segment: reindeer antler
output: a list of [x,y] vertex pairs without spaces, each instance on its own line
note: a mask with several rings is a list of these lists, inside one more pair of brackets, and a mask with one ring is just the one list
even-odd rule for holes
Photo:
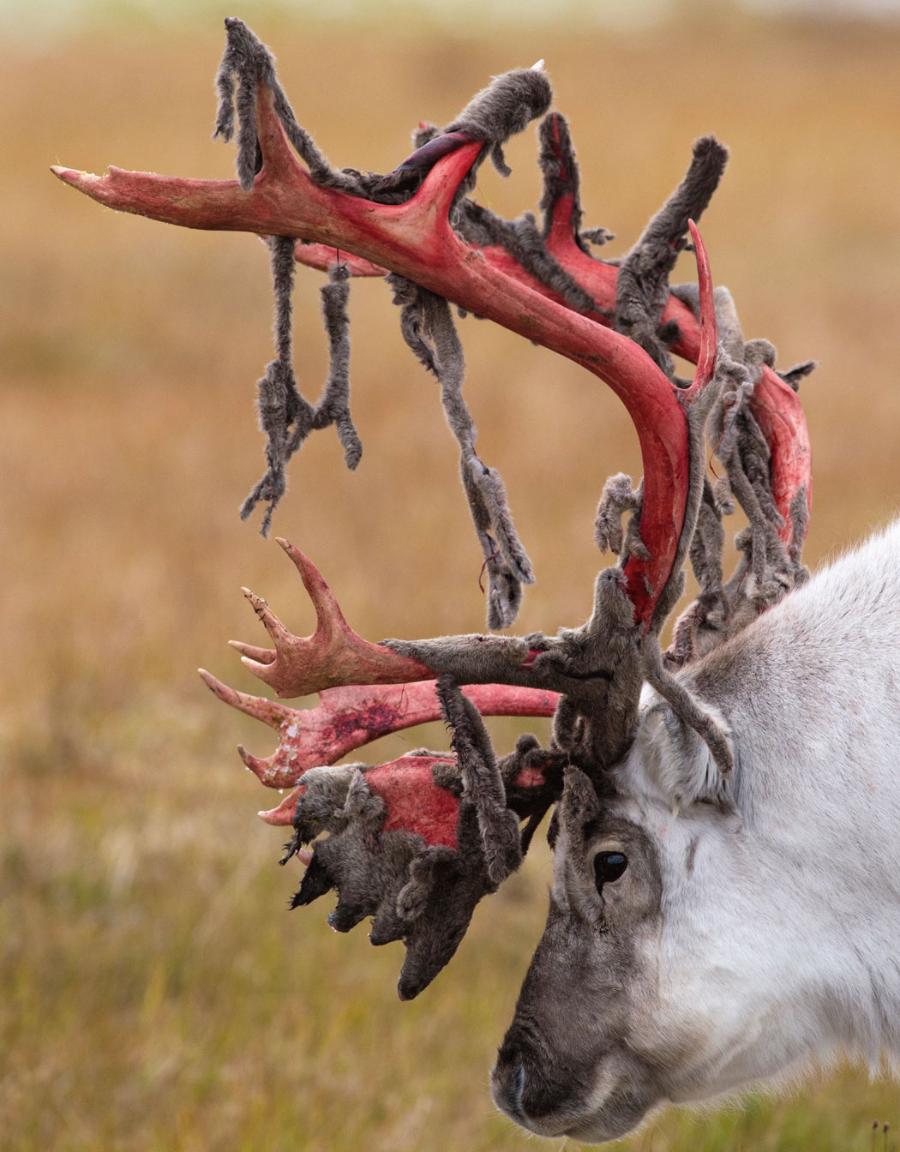
[[274,651],[231,640],[232,646],[242,654],[242,663],[281,696],[296,697],[347,684],[371,685],[404,683],[430,677],[429,669],[423,665],[364,640],[349,627],[332,592],[312,562],[298,549],[281,537],[276,540],[293,562],[315,609],[317,624],[315,632],[309,638],[300,638],[290,633],[262,599],[247,589],[242,590],[274,643]]
[[[194,228],[236,230],[312,241],[371,260],[428,291],[576,361],[609,384],[625,404],[636,425],[644,464],[642,534],[648,557],[631,556],[626,567],[629,592],[645,625],[672,571],[677,542],[684,525],[687,428],[675,389],[665,375],[633,341],[545,296],[491,264],[451,226],[450,214],[469,176],[494,143],[469,131],[449,131],[436,152],[432,141],[382,181],[369,179],[362,188],[350,178],[332,172],[304,134],[299,136],[294,118],[274,77],[270,56],[239,21],[228,21],[229,43],[245,52],[253,67],[242,76],[243,104],[241,182],[170,178],[112,168],[102,177],[57,167],[56,176],[107,206]],[[519,128],[549,101],[549,87],[542,73],[533,73],[539,94],[499,128],[501,137],[509,127]],[[483,94],[506,107],[517,94],[521,72],[501,77]],[[419,185],[402,203],[382,203],[362,195],[389,186],[393,197],[411,172]],[[292,139],[313,163],[312,172],[304,168],[291,146]],[[244,153],[260,158],[254,174]],[[246,115],[254,109],[255,121],[248,125]]]
[[[237,82],[238,181],[185,180],[112,169],[103,178],[57,167],[58,177],[106,205],[189,227],[251,231],[269,239],[276,293],[276,355],[258,386],[269,468],[244,506],[268,502],[264,528],[284,488],[284,466],[311,430],[335,424],[351,468],[362,451],[349,412],[347,293],[350,275],[389,275],[407,343],[439,381],[447,419],[460,445],[463,481],[489,573],[489,623],[509,625],[532,569],[514,531],[501,480],[476,454],[474,425],[462,397],[462,354],[447,301],[558,352],[604,380],[627,406],[640,442],[645,477],[636,491],[626,476],[609,481],[597,513],[597,542],[620,553],[619,563],[597,577],[593,615],[582,627],[520,638],[476,635],[371,644],[352,631],[319,572],[300,551],[279,540],[298,569],[316,610],[317,628],[310,637],[293,637],[260,597],[245,592],[275,647],[234,643],[247,667],[283,697],[321,692],[320,707],[303,711],[234,691],[203,673],[215,695],[279,730],[279,750],[263,761],[240,749],[245,763],[266,785],[296,789],[263,819],[295,828],[288,856],[322,832],[294,905],[337,887],[340,899],[331,923],[344,930],[371,914],[374,943],[403,937],[408,947],[400,993],[414,996],[453,955],[477,901],[516,867],[537,823],[560,790],[563,766],[571,762],[595,778],[622,757],[632,737],[641,682],[648,678],[704,737],[723,771],[730,767],[730,746],[713,719],[674,678],[659,653],[658,631],[683,590],[682,565],[689,554],[702,588],[666,659],[675,666],[697,655],[712,631],[720,638],[803,576],[799,558],[809,498],[808,445],[802,414],[789,387],[809,366],[778,377],[770,345],[744,342],[727,292],[713,290],[706,252],[694,221],[704,210],[723,170],[727,153],[712,137],[697,141],[687,175],[618,267],[595,259],[586,246],[609,238],[604,229],[582,232],[577,167],[565,119],[552,112],[541,123],[544,231],[528,216],[504,222],[468,198],[477,168],[489,154],[503,171],[502,142],[550,107],[550,85],[541,70],[518,70],[498,78],[444,130],[422,128],[416,151],[387,176],[333,169],[297,121],[276,79],[271,55],[240,21],[228,20],[217,135],[232,136]],[[298,392],[291,362],[291,287],[295,260],[330,271],[322,301],[333,354],[323,399],[313,406]],[[374,738],[440,716],[450,726],[454,755],[419,752],[376,767],[329,765]],[[704,437],[708,418],[733,492],[751,519],[741,566],[727,586],[722,582],[720,518],[727,498],[705,479]],[[547,715],[556,710],[550,749],[526,736],[510,757],[496,761],[480,715]],[[698,285],[669,294],[668,277],[689,236],[697,258]],[[692,382],[675,380],[672,351],[698,364]]]
[[[278,540],[299,571],[319,618],[319,627],[311,638],[292,637],[260,598],[244,591],[277,646],[274,651],[234,641],[230,644],[243,654],[242,662],[283,695],[320,694],[320,705],[313,709],[298,709],[231,689],[203,669],[199,672],[210,690],[224,702],[280,731],[278,752],[263,761],[239,748],[243,761],[268,788],[292,787],[310,767],[333,764],[355,749],[391,733],[440,719],[442,715],[433,674],[427,666],[401,656],[388,647],[365,642],[350,628],[330,588],[312,563],[288,541]],[[465,693],[482,715],[552,717],[559,702],[558,692],[495,683],[466,687]]]

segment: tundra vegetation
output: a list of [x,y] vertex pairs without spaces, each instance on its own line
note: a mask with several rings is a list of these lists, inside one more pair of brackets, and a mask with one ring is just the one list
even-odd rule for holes
[[[245,421],[235,412],[234,377],[252,375],[264,348],[264,275],[239,239],[204,238],[202,258],[148,225],[102,220],[17,191],[2,227],[17,287],[3,333],[11,374],[4,392],[12,474],[28,481],[5,491],[10,575],[6,651],[16,655],[5,738],[4,922],[4,1105],[20,1146],[171,1146],[173,1131],[183,1147],[276,1146],[290,1129],[303,1146],[513,1146],[520,1136],[492,1116],[482,1082],[460,1086],[456,1070],[488,1065],[542,917],[543,862],[512,880],[479,914],[452,972],[399,1020],[390,990],[395,959],[297,927],[273,912],[284,878],[270,869],[271,839],[240,816],[250,788],[218,763],[224,725],[246,740],[244,723],[214,717],[186,679],[196,654],[215,667],[211,637],[242,632],[229,595],[237,583],[251,583],[288,604],[294,589],[267,553],[232,523],[223,489],[239,501],[248,476]],[[898,402],[869,384],[864,407],[839,382],[890,379],[890,245],[900,230],[891,198],[873,178],[864,221],[853,211],[861,164],[827,189],[863,236],[828,235],[832,286],[797,280],[825,241],[797,224],[817,201],[804,191],[788,219],[767,198],[773,150],[783,142],[786,186],[809,179],[800,155],[820,121],[792,60],[791,88],[780,96],[802,143],[759,139],[736,88],[722,136],[755,153],[757,186],[710,221],[720,276],[739,292],[744,319],[799,357],[811,346],[830,366],[806,396],[834,381],[813,437],[821,461],[812,559],[893,507],[889,428]],[[423,633],[481,626],[477,587],[464,608],[422,591],[445,579],[474,585],[469,556],[430,547],[436,531],[464,539],[465,525],[437,470],[455,468],[421,382],[409,379],[403,348],[385,335],[371,385],[358,388],[356,418],[362,430],[392,438],[392,450],[373,453],[365,498],[335,468],[327,447],[309,443],[300,523],[329,573],[340,569],[343,604],[362,631]],[[542,579],[522,613],[532,627],[585,616],[584,589],[570,575],[597,563],[581,538],[594,501],[598,457],[621,463],[627,420],[565,365],[477,330],[470,380],[499,348],[524,397],[514,409],[497,387],[469,389],[483,435],[517,491],[520,526],[543,552]],[[164,100],[173,112],[201,104],[192,52],[160,43],[131,86],[116,84],[117,52],[105,53],[104,73],[91,72],[87,50],[15,62],[3,113],[19,130],[27,163],[88,144],[82,121],[101,108],[121,133],[106,159],[140,167]],[[843,1072],[840,1079],[793,1102],[755,1102],[740,1116],[666,1118],[638,1139],[654,1146],[867,1146],[873,1115],[889,1115],[895,1090]],[[714,58],[658,124],[644,106],[643,175],[637,174],[641,108],[613,126],[621,164],[607,167],[581,147],[596,217],[634,235],[655,199],[634,209],[636,188],[669,186],[682,168],[680,142],[708,127],[706,108],[729,81]],[[390,77],[384,122],[399,123],[423,69],[386,40],[361,59],[370,83]],[[862,106],[859,77],[840,47],[825,39],[803,44],[808,78],[827,62],[841,117]],[[499,64],[490,54],[455,44],[454,92],[467,92]],[[589,92],[590,56],[560,40],[554,70],[578,105],[578,69]],[[753,288],[753,261],[734,219],[758,220],[772,276]],[[282,46],[284,80],[323,54],[334,35]],[[170,132],[157,168],[215,172],[216,159],[178,153],[184,142]],[[548,419],[545,374],[571,391],[571,429]],[[389,328],[375,300],[354,312],[358,347]],[[879,121],[870,115],[846,146],[874,166]],[[630,49],[643,68],[661,67],[669,41]],[[874,66],[864,75],[873,108],[889,100],[887,81]],[[546,471],[515,457],[538,426]],[[509,64],[550,52],[523,41],[504,45]],[[630,70],[609,42],[615,91],[628,92]],[[62,246],[39,225],[52,210],[69,224]],[[756,54],[741,59],[764,93],[766,74]],[[505,188],[491,186],[499,211],[516,214]],[[370,167],[390,168],[397,152],[386,143]],[[512,744],[516,727],[496,722],[497,744]],[[86,99],[67,104],[66,94],[91,76]],[[852,47],[877,61],[885,46],[862,41]],[[874,270],[851,274],[868,242]],[[378,759],[406,750],[412,742],[395,736]],[[432,68],[447,66],[444,44],[427,52]],[[390,412],[377,386],[404,391]],[[309,375],[323,376],[322,356],[309,352]],[[565,574],[551,571],[561,545],[569,558]],[[687,39],[680,60],[706,59]],[[428,114],[446,120],[460,100],[451,103]],[[816,328],[831,307],[836,331]],[[123,226],[144,228],[142,249]]]

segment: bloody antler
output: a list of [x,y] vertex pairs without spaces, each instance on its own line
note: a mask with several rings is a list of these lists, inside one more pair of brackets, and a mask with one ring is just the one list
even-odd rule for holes
[[[618,265],[593,258],[582,235],[578,168],[566,121],[560,113],[550,113],[541,125],[541,162],[545,177],[543,239],[547,253],[594,301],[588,316],[607,327],[615,323],[619,272]],[[808,510],[811,502],[811,456],[808,430],[803,409],[792,386],[769,365],[763,363],[749,405],[767,441],[771,456],[771,490],[781,521],[778,533],[784,545],[800,554],[807,521],[797,515],[798,502]],[[712,355],[715,349],[701,337],[701,317],[685,302],[669,292],[659,321],[670,332],[671,352],[695,364],[702,355]],[[561,295],[526,268],[501,243],[481,246],[485,261],[500,272],[563,304]],[[295,259],[306,266],[326,270],[335,263],[336,251],[322,244],[298,242],[295,248]],[[349,257],[351,274],[360,277],[384,276],[388,269],[356,257]],[[605,240],[604,230],[594,230],[591,235]]]
[[[366,744],[389,734],[442,719],[434,680],[394,685],[353,685],[321,691],[317,708],[297,709],[232,689],[204,670],[199,671],[210,690],[222,701],[279,731],[279,747],[273,755],[261,759],[238,747],[242,760],[265,786],[279,789],[295,785],[307,769],[332,764]],[[483,716],[552,717],[559,701],[559,694],[539,689],[494,684],[468,686],[463,691]]]
[[348,684],[367,685],[404,683],[429,678],[432,674],[426,666],[362,639],[347,623],[337,601],[319,571],[303,553],[284,539],[278,538],[278,542],[295,565],[315,610],[317,623],[315,632],[309,637],[298,637],[290,633],[262,599],[246,588],[244,593],[274,643],[274,651],[231,640],[232,646],[242,654],[242,662],[282,697],[297,697]]
[[[317,183],[293,152],[278,105],[278,92],[265,74],[256,81],[256,132],[262,164],[246,191],[238,181],[186,180],[112,168],[102,177],[59,167],[52,169],[60,179],[109,207],[192,228],[235,230],[302,239],[345,251],[383,266],[433,293],[571,359],[607,382],[624,402],[636,426],[645,468],[641,534],[647,553],[630,557],[626,567],[627,585],[638,617],[646,627],[671,574],[685,521],[688,435],[684,412],[672,382],[633,341],[547,297],[490,264],[480,249],[469,244],[451,227],[450,214],[460,190],[490,145],[457,132],[448,142],[452,147],[428,168],[416,193],[400,204],[383,204]],[[715,325],[706,327],[715,348]]]

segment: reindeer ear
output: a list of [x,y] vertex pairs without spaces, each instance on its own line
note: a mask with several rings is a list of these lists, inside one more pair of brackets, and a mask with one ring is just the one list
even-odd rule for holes
[[[642,713],[635,741],[634,753],[639,757],[645,772],[674,808],[682,808],[698,802],[711,802],[726,808],[732,807],[731,792],[732,773],[721,769],[709,746],[697,730],[680,717],[668,702],[657,699]],[[710,705],[704,703],[703,708],[724,739],[730,743],[730,728],[722,715]]]

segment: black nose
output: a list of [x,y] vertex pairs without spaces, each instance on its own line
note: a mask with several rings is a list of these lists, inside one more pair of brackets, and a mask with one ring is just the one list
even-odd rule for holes
[[522,1125],[529,1120],[538,1121],[555,1113],[571,1102],[575,1085],[572,1078],[549,1053],[512,1033],[507,1037],[499,1051],[492,1076],[492,1090],[497,1106]]

